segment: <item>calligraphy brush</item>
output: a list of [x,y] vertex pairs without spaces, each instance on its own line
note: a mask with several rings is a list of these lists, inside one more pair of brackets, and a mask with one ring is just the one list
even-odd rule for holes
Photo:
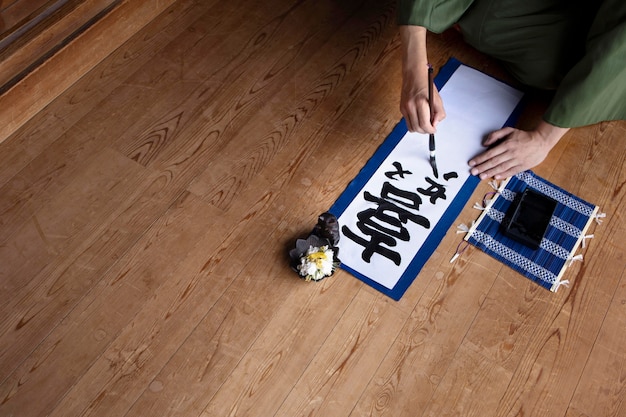
[[[433,108],[433,68],[429,63],[428,68],[428,95],[430,115],[432,124]],[[429,134],[429,144],[430,158],[430,162],[435,178],[438,178],[438,172],[435,157],[435,138],[434,134]]]

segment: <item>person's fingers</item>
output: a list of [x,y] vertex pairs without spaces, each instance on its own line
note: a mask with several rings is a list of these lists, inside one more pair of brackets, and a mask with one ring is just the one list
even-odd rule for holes
[[412,132],[416,131],[418,125],[417,121],[417,117],[414,102],[410,100],[403,102],[401,106],[401,112],[406,122],[408,131]]
[[[504,146],[500,145],[490,149],[476,156],[469,161],[468,164],[472,168],[471,173],[474,175],[478,175],[486,169],[491,168],[490,162],[495,158],[502,154],[504,154],[506,150]],[[496,163],[500,163],[497,160]]]
[[432,126],[434,131],[436,132],[436,128],[440,121],[441,122],[446,116],[445,111],[442,107],[438,106],[434,106],[433,110],[432,119]]
[[445,119],[446,115],[442,108],[442,111],[435,112],[433,121],[432,125],[436,132],[437,125],[441,122],[441,121]]
[[505,170],[499,170],[498,172],[494,172],[493,174],[486,173],[485,179],[490,177],[486,175],[491,175],[494,179],[498,180],[510,177],[526,169],[523,166],[519,165],[512,165],[511,167]]
[[419,126],[421,130],[420,134],[421,133],[435,133],[435,130],[431,123],[430,118],[430,110],[428,106],[420,106],[418,109]]
[[518,164],[515,159],[504,158],[500,157],[499,161],[493,160],[489,161],[489,164],[485,163],[485,166],[481,166],[482,170],[477,174],[481,180],[493,177],[493,178],[498,179],[504,178],[508,176],[513,175],[521,170],[520,166]]
[[498,179],[513,172],[513,174],[519,172],[522,161],[516,157],[516,153],[509,148],[507,142],[504,142],[480,154],[468,162],[471,168],[470,173],[483,179],[491,177],[498,177]]
[[400,109],[402,114],[404,118],[409,132],[414,132],[413,123],[411,119],[410,113],[405,105],[403,104]]
[[443,102],[437,90],[435,89],[435,94],[433,106],[432,125],[435,130],[437,126],[441,121],[445,119],[446,115],[445,109],[443,105]]
[[424,95],[424,91],[415,92],[408,90],[402,92],[400,110],[407,124],[407,129],[411,132],[424,133],[436,133],[436,125],[446,117],[445,111],[441,99],[435,89],[435,94],[432,112],[432,118],[428,96]]
[[410,132],[425,133],[435,133],[435,129],[429,121],[430,113],[428,106],[424,107],[423,103],[419,103],[415,101],[410,101],[402,105],[401,112],[407,124],[407,128]]

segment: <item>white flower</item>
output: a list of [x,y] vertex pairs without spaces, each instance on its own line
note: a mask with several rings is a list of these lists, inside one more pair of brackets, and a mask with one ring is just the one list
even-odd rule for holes
[[298,268],[299,274],[307,280],[312,280],[317,281],[332,274],[335,266],[333,262],[333,251],[328,246],[316,247],[310,246],[305,255],[302,256]]

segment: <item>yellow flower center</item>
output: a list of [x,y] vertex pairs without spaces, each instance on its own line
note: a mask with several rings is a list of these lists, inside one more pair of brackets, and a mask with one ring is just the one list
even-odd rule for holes
[[326,253],[321,251],[313,253],[312,253],[308,255],[309,259],[312,261],[322,260],[326,260],[327,258]]
[[327,260],[328,258],[325,252],[321,251],[317,252],[315,252],[308,255],[309,262],[310,261],[315,263],[317,268],[320,269],[322,268],[322,262]]

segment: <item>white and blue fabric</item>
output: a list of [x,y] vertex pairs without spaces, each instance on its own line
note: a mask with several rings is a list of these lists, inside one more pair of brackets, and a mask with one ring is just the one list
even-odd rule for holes
[[[507,180],[501,185],[495,198],[490,201],[479,218],[469,230],[465,238],[470,243],[545,288],[555,292],[563,282],[563,274],[583,240],[588,227],[597,216],[598,207],[572,194],[529,171],[525,171]],[[504,235],[501,231],[501,223],[516,195],[524,191],[528,187],[546,195],[558,202],[544,237],[538,249],[532,249]]]

